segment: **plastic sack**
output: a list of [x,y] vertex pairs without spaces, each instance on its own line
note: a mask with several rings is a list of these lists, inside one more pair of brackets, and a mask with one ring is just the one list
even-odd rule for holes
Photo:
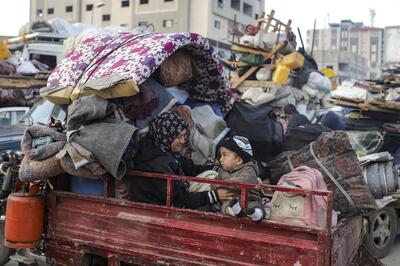
[[239,41],[241,45],[242,44],[245,45],[249,45],[253,46],[254,45],[255,37],[250,35],[244,35],[242,36],[241,36]]
[[349,139],[351,145],[354,151],[356,151],[357,155],[361,157],[378,152],[382,146],[384,141],[384,136],[378,131],[346,131],[346,133]]
[[263,67],[259,69],[256,74],[256,79],[258,80],[267,81],[265,80],[270,80],[272,75],[272,72],[271,68],[267,67]]
[[16,71],[19,74],[35,74],[39,71],[38,70],[31,62],[25,61],[21,61],[21,63],[17,66]]
[[332,88],[331,81],[327,77],[323,75],[318,72],[312,72],[309,76],[307,83],[308,86],[313,89],[322,91],[328,93],[332,90]]

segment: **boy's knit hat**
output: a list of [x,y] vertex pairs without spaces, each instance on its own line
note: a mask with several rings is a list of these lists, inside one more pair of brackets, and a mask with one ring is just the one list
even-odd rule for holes
[[240,136],[234,136],[226,139],[220,144],[220,147],[224,147],[234,152],[240,157],[242,158],[245,163],[250,161],[253,160],[253,154],[251,145],[249,141],[246,137]]

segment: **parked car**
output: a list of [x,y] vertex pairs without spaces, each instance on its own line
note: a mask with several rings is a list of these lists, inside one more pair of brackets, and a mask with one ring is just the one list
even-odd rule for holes
[[64,120],[66,116],[66,112],[58,105],[56,105],[46,100],[42,99],[37,103],[24,115],[13,125],[0,125],[0,151],[9,150],[16,151],[20,150],[20,144],[24,130],[29,126],[35,124],[47,124],[51,117],[60,120]]
[[21,117],[26,113],[28,112],[29,108],[30,107],[3,107],[5,108],[0,108],[0,126],[5,126],[12,125],[16,124]]

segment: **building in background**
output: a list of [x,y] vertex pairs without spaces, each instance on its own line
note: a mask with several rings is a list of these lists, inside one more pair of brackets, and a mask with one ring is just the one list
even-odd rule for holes
[[125,26],[131,28],[144,25],[152,24],[156,32],[196,32],[209,38],[211,44],[222,50],[229,51],[229,44],[230,32],[232,29],[234,16],[236,15],[236,20],[242,29],[248,24],[254,24],[254,20],[258,18],[258,14],[264,11],[265,4],[265,0],[101,0],[31,0],[30,11],[30,22],[35,21],[40,14],[46,20],[54,18],[63,18],[70,22],[79,22],[93,24],[100,26]]
[[393,64],[400,64],[400,26],[388,26],[390,27],[385,27],[384,34],[384,63],[385,67],[389,66]]
[[314,44],[312,49],[312,42],[313,30],[307,30],[307,49],[310,53],[313,49],[313,55],[317,62],[320,68],[331,67],[338,75],[339,80],[351,78],[360,79],[371,79],[378,78],[381,74],[381,70],[383,62],[383,36],[384,30],[380,28],[364,26],[362,22],[353,22],[350,20],[343,20],[339,23],[333,23],[329,24],[329,28],[316,30],[314,34]]

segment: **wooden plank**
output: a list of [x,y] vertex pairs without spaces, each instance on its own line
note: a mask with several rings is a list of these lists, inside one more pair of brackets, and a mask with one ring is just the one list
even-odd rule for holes
[[373,105],[377,106],[384,109],[389,109],[391,110],[400,112],[400,103],[393,101],[382,101],[384,102],[374,100],[369,102],[370,103]]
[[356,103],[345,101],[333,99],[332,98],[329,102],[335,105],[346,107],[350,107],[359,108],[358,104]]
[[233,43],[231,47],[231,50],[234,51],[244,53],[260,54],[264,56],[270,56],[270,53],[263,50],[247,46],[238,44],[237,43]]
[[254,80],[244,80],[240,85],[240,87],[254,87],[271,88],[276,87],[276,83],[275,83],[272,81],[266,80],[268,81]]
[[245,80],[258,69],[258,66],[254,66],[252,67],[244,74],[237,80],[233,83],[232,88],[235,89]]
[[291,25],[292,21],[290,18],[285,26],[286,29],[285,30],[287,33],[291,31]]
[[271,24],[275,11],[276,10],[271,10],[270,14],[268,15],[267,16],[268,20],[267,18],[265,29],[264,27],[264,32],[268,32],[269,30],[269,26],[270,28]]
[[17,76],[0,76],[0,88],[5,89],[20,89],[37,88],[41,88],[46,86],[47,84],[47,79],[38,79],[33,77]]
[[259,54],[264,56],[265,60],[269,58],[276,53],[276,51],[280,49],[283,45],[283,43],[280,43],[276,45],[268,52],[264,50],[254,48],[247,46],[241,45],[237,43],[233,43],[230,50],[238,52],[245,53]]
[[358,104],[359,107],[364,110],[369,111],[373,111],[387,113],[399,114],[400,113],[399,111],[395,111],[387,109],[384,109],[373,105],[368,102],[364,102],[366,103],[362,103]]
[[261,25],[264,20],[265,16],[265,12],[263,11],[262,11],[259,16],[259,19],[256,20],[256,26],[260,28],[260,29],[261,31]]
[[348,98],[337,96],[333,96],[330,98],[342,101],[345,101],[351,103],[363,103],[365,100],[357,98]]

